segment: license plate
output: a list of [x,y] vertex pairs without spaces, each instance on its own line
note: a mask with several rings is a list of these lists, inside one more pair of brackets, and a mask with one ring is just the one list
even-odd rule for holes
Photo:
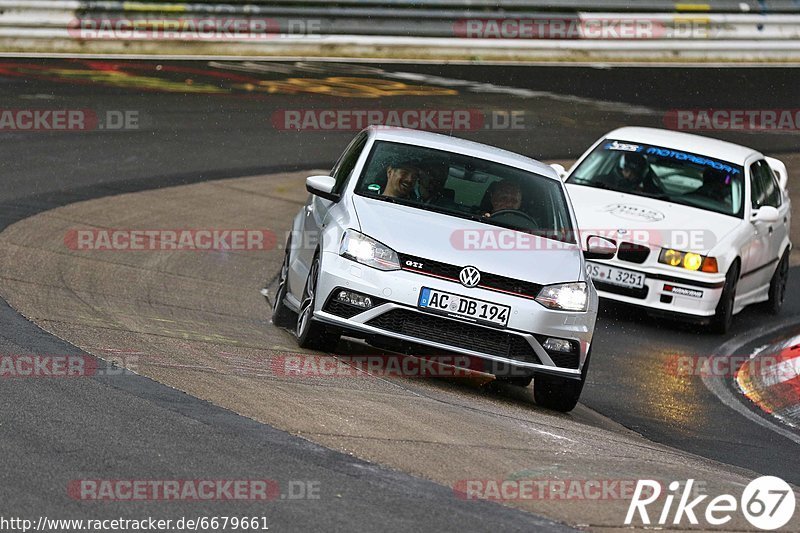
[[423,287],[418,300],[418,307],[422,308],[435,313],[503,327],[507,324],[511,309],[510,307],[450,293]]
[[623,269],[608,265],[587,262],[587,275],[594,280],[628,288],[643,288],[645,283],[645,275],[640,273]]

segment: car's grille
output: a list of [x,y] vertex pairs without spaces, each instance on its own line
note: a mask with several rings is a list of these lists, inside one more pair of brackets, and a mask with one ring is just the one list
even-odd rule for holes
[[[452,281],[459,282],[459,273],[463,267],[403,254],[399,254],[402,269],[420,274],[447,279]],[[529,298],[535,298],[541,289],[542,285],[481,271],[481,280],[478,287],[489,290],[499,291]],[[423,265],[418,267],[410,264]]]
[[[361,313],[367,311],[367,309],[339,301],[335,297],[338,292],[343,288],[338,287],[332,291],[327,303],[323,306],[323,310],[339,317],[348,319]],[[373,308],[386,302],[387,301],[370,295],[370,297],[373,303]]]
[[325,311],[337,316],[344,318],[350,318],[365,311],[365,309],[340,302],[336,300],[331,300],[323,309]]
[[649,247],[628,242],[622,242],[619,246],[617,257],[621,260],[639,264],[644,263],[648,258],[650,251]]
[[579,366],[579,353],[574,353],[548,352],[548,354],[554,362],[556,366],[563,368],[577,369]]
[[377,328],[455,347],[537,364],[540,360],[527,340],[521,336],[462,322],[403,309],[394,309],[370,320],[366,324]]
[[632,288],[622,287],[604,282],[593,280],[593,283],[596,289],[605,292],[641,299],[645,299],[648,295],[649,289],[647,286],[640,288]]

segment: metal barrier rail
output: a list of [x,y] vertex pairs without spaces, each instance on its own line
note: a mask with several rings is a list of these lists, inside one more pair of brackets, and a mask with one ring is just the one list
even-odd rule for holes
[[120,0],[11,0],[0,2],[0,7],[8,5],[25,5],[32,8],[38,6],[46,7],[58,4],[67,6],[71,9],[92,10],[152,10],[165,9],[169,11],[209,9],[217,12],[228,10],[232,7],[268,7],[272,6],[297,7],[308,10],[315,10],[321,7],[382,7],[396,10],[435,9],[461,9],[480,10],[491,9],[507,11],[528,10],[568,11],[661,12],[690,11],[738,13],[742,12],[765,13],[800,13],[800,4],[795,0],[592,0],[336,0],[227,0],[223,3],[216,0],[196,0],[188,2],[153,0],[124,1]]
[[[170,24],[203,21],[237,20],[249,23],[246,32],[220,35],[205,35],[198,39],[228,48],[219,53],[238,54],[286,55],[293,45],[300,55],[353,54],[380,55],[380,50],[430,50],[425,54],[434,57],[437,48],[447,57],[464,56],[519,56],[539,53],[544,56],[574,55],[580,52],[623,55],[628,51],[639,57],[688,54],[700,57],[706,48],[712,56],[726,55],[735,59],[737,51],[754,56],[778,58],[800,57],[800,0],[711,0],[699,3],[650,0],[627,2],[615,0],[342,0],[332,3],[327,0],[229,0],[225,3],[201,0],[188,3],[106,0],[0,0],[0,51],[134,52],[152,53],[158,43],[175,44],[188,54],[193,43],[198,51],[202,46],[185,35],[164,30]],[[144,37],[123,30],[133,29],[145,31]],[[91,28],[113,30],[104,34],[91,32]]]
[[[175,19],[240,17],[244,20],[263,19],[270,22],[250,27],[252,33],[292,33],[292,24],[304,21],[314,23],[297,34],[311,36],[332,35],[363,35],[419,37],[511,39],[612,39],[792,40],[800,38],[800,15],[776,14],[769,15],[700,13],[686,14],[643,13],[509,13],[498,11],[481,12],[420,9],[399,16],[396,10],[385,8],[320,8],[313,10],[300,7],[262,6],[239,6],[233,11],[218,11],[219,4],[178,4],[192,10],[152,11],[137,3],[132,10],[129,2],[61,2],[43,1],[25,2],[0,0],[0,35],[11,36],[80,38],[80,34],[67,31],[82,20],[101,29],[106,22],[110,25],[127,23],[138,28],[153,27],[165,19]],[[615,35],[613,29],[626,26],[634,33]],[[91,3],[95,9],[78,9]],[[110,10],[123,5],[129,9]]]
[[152,0],[0,0],[0,9],[10,8],[88,11],[111,11],[130,12],[141,11],[169,13],[244,13],[276,8],[293,9],[306,12],[311,15],[325,9],[391,9],[395,14],[404,16],[422,10],[446,10],[456,13],[493,11],[505,13],[522,11],[589,12],[656,12],[665,13],[684,12],[773,14],[782,13],[800,13],[800,2],[796,0],[566,0],[336,0],[236,0],[195,0],[191,2]]

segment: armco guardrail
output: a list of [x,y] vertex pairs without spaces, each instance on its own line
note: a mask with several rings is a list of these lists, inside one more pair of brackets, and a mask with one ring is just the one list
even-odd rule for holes
[[226,11],[237,8],[286,7],[298,7],[302,9],[318,9],[322,7],[378,7],[407,10],[422,9],[467,9],[476,10],[493,9],[507,11],[533,10],[598,12],[655,12],[693,11],[738,13],[742,12],[765,13],[800,13],[800,6],[796,0],[688,0],[684,1],[666,0],[336,0],[228,0],[224,3],[213,0],[195,0],[191,2],[174,2],[155,0],[123,1],[119,0],[11,0],[0,2],[0,6],[22,4],[32,7],[39,6],[47,7],[57,4],[66,6],[70,9],[89,10],[155,10],[160,7],[169,11],[194,10],[207,9],[215,12]]
[[784,0],[739,2],[726,0],[679,3],[656,0],[625,2],[614,0],[498,0],[346,0],[333,3],[323,0],[226,2],[198,1],[187,3],[104,1],[0,0],[0,50],[18,52],[116,53],[213,54],[243,55],[378,56],[418,58],[561,59],[658,59],[795,60],[800,58],[800,0]]

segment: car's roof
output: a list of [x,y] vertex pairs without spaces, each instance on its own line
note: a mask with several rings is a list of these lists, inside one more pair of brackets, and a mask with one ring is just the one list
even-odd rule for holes
[[753,155],[762,156],[759,152],[747,147],[703,136],[668,130],[643,127],[623,127],[610,132],[604,137],[616,140],[660,146],[710,157],[739,165],[744,165],[747,158]]
[[560,180],[558,176],[550,166],[531,158],[499,148],[467,140],[430,132],[396,127],[370,126],[367,130],[378,140],[382,140],[422,146],[476,157],[511,166],[529,170],[552,179]]

